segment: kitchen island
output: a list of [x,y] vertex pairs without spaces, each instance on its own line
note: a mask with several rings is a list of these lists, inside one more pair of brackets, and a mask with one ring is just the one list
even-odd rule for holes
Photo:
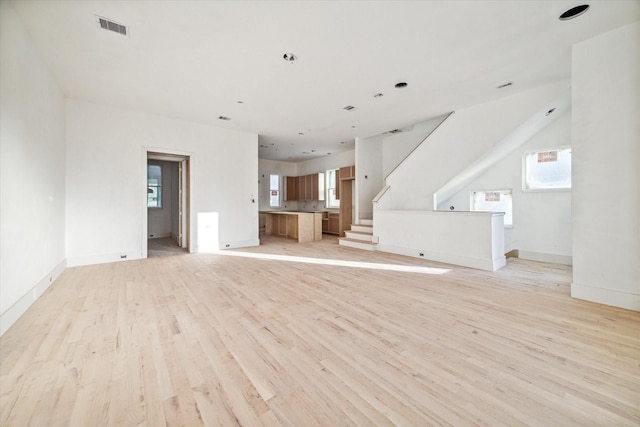
[[269,211],[267,212],[262,212],[265,216],[265,234],[280,236],[288,238],[295,239],[300,243],[322,240],[322,212],[311,212]]

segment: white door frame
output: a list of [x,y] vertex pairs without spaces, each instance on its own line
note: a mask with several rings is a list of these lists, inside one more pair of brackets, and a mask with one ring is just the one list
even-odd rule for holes
[[142,166],[143,184],[141,188],[142,213],[142,235],[141,248],[142,258],[147,258],[148,254],[147,248],[148,232],[147,185],[147,164],[149,159],[177,162],[180,166],[180,194],[179,225],[181,237],[181,246],[187,248],[190,253],[194,251],[191,214],[192,212],[191,194],[193,187],[193,170],[194,158],[193,153],[176,150],[170,150],[153,147],[142,147]]

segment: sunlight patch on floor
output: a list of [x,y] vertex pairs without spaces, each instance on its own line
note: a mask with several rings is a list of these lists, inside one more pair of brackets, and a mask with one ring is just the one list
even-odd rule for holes
[[297,256],[270,254],[233,251],[226,251],[225,250],[209,252],[217,255],[241,257],[251,258],[263,260],[295,262],[345,267],[404,272],[438,275],[444,274],[450,271],[449,269],[429,267],[412,266],[393,264],[374,263],[357,261],[351,261],[332,259],[314,258]]

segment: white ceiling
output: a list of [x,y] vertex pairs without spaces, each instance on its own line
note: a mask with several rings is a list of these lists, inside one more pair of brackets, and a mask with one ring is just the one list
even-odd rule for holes
[[[298,161],[353,148],[354,138],[371,136],[469,106],[570,77],[572,44],[640,19],[640,1],[583,0],[592,6],[586,14],[571,21],[558,21],[559,15],[581,1],[352,1],[21,1],[12,2],[66,96],[259,134],[259,158]],[[95,14],[129,26],[129,37],[98,28]],[[282,58],[289,51],[299,58],[291,64]],[[393,88],[401,80],[409,84],[405,89]],[[496,87],[512,80],[513,85],[501,90]],[[349,104],[358,108],[349,112],[342,109]],[[230,121],[218,120],[219,116],[231,117]]]

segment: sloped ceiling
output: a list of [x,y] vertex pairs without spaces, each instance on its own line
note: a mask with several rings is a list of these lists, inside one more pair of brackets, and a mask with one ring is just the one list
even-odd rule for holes
[[[355,137],[368,137],[472,105],[570,77],[572,44],[640,19],[640,1],[590,1],[591,9],[579,18],[564,22],[557,19],[562,12],[580,3],[573,1],[365,1],[361,2],[337,1],[32,1],[22,0],[12,2],[64,93],[68,97],[260,134],[260,158],[294,161],[304,160],[352,148]],[[109,18],[130,28],[128,37],[98,28],[95,15]],[[298,58],[292,62],[283,60],[284,53],[294,53]],[[407,82],[407,88],[395,89],[397,82]],[[509,81],[514,83],[502,90],[496,87]],[[342,108],[348,105],[358,107],[350,112]]]

